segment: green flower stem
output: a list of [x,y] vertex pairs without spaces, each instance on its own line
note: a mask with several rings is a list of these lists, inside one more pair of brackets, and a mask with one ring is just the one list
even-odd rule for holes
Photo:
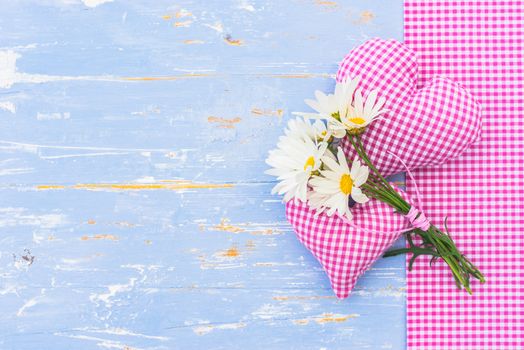
[[[415,228],[406,235],[409,244],[409,248],[403,248],[394,250],[387,252],[384,256],[393,256],[405,253],[411,253],[413,254],[409,262],[409,270],[410,270],[416,258],[421,255],[427,255],[432,256],[430,264],[436,259],[441,258],[449,266],[457,286],[460,290],[463,286],[467,292],[471,295],[470,280],[471,276],[484,283],[485,279],[481,272],[459,251],[450,235],[445,222],[446,233],[432,224],[428,230],[424,231],[419,228]],[[358,155],[371,170],[370,177],[366,183],[361,186],[365,194],[389,205],[403,215],[407,214],[411,208],[411,204],[406,201],[391,185],[380,173],[368,157],[359,135],[353,135],[348,133],[347,137]],[[418,236],[422,241],[421,245],[416,245],[411,238],[412,233]]]
[[389,251],[384,254],[384,257],[390,257],[402,254],[411,253],[417,253],[421,255],[430,255],[434,256],[439,257],[438,253],[436,253],[433,249],[427,248],[411,247],[409,248],[401,248]]
[[369,158],[362,143],[360,135],[355,135],[347,134],[349,140],[359,156],[367,165],[373,172],[376,177],[380,180],[380,184],[386,188],[393,192],[399,197],[398,193],[394,190],[390,183],[386,180],[374,165]]

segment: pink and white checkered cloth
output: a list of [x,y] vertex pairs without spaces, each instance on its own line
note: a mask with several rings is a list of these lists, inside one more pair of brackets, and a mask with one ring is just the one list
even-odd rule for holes
[[[418,71],[416,55],[404,45],[394,40],[373,39],[354,49],[347,55],[341,64],[337,77],[339,81],[350,77],[361,76],[360,84],[366,97],[372,89],[378,89],[379,94],[388,98],[385,107],[390,111],[384,119],[372,123],[363,137],[363,142],[371,159],[384,175],[394,174],[404,169],[401,163],[386,151],[392,151],[412,169],[441,163],[457,157],[479,138],[481,121],[479,104],[467,91],[449,79],[436,77],[422,87],[417,87]],[[287,204],[287,216],[299,238],[321,263],[328,275],[336,295],[341,298],[347,297],[354,286],[358,277],[368,269],[397,238],[400,234],[387,233],[407,228],[408,221],[385,204],[375,201],[353,207],[354,222],[359,228],[352,227],[337,217],[328,217],[325,213],[314,217],[314,211],[304,203],[292,201]],[[353,158],[351,147],[343,142],[343,149],[349,157]],[[378,231],[384,233],[371,233],[366,231]],[[434,184],[437,191],[441,184]]]
[[418,350],[482,350],[524,349],[524,100],[524,0],[433,1],[423,0],[405,0],[405,43],[418,54],[420,70],[418,85],[423,86],[435,75],[443,75],[460,83],[474,94],[483,105],[483,127],[481,140],[459,158],[437,168],[425,169],[413,172],[422,195],[425,212],[433,222],[440,223],[447,214],[449,227],[458,247],[485,273],[487,282],[483,285],[473,282],[474,296],[457,290],[447,267],[442,262],[430,269],[427,260],[420,259],[407,279],[407,341],[409,349]]

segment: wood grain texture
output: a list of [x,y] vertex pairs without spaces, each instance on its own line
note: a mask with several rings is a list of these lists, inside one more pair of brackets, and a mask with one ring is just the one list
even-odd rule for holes
[[0,13],[0,332],[0,349],[331,349],[405,349],[405,277],[403,257],[380,260],[361,280],[351,298],[337,301],[320,266],[299,243],[286,219],[280,199],[269,195],[274,180],[263,174],[264,160],[293,111],[306,109],[302,99],[310,97],[314,89],[331,90],[338,62],[349,49],[373,36],[402,38],[402,2],[297,0],[169,1],[46,0],[5,2]]

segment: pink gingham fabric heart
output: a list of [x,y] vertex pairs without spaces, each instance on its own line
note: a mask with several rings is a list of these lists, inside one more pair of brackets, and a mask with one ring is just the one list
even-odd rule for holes
[[[442,76],[436,76],[419,89],[416,85],[418,80],[418,67],[416,54],[403,44],[395,40],[373,39],[354,49],[343,60],[337,74],[337,81],[342,81],[347,78],[361,77],[359,86],[363,88],[364,98],[372,89],[378,89],[379,96],[384,96],[387,100],[385,107],[389,111],[384,118],[371,124],[362,138],[369,157],[381,172],[385,176],[397,173],[404,169],[401,163],[387,152],[389,150],[401,158],[410,169],[438,165],[457,157],[479,139],[481,128],[481,107],[469,92],[456,83]],[[343,141],[342,145],[347,155],[353,157],[351,145]]]
[[[359,230],[350,226],[338,216],[315,215],[315,210],[311,208],[305,203],[298,200],[290,200],[286,206],[286,216],[294,228],[299,239],[311,252],[321,264],[328,275],[333,289],[338,298],[347,298],[360,276],[399,238],[400,234],[392,232],[406,229],[410,223],[402,216],[394,213],[392,208],[377,200],[372,199],[364,205],[356,206],[352,209],[354,224],[363,229]],[[409,201],[406,194],[399,190],[403,197]]]
[[[479,139],[481,127],[481,108],[477,101],[463,88],[445,77],[435,77],[424,86],[417,88],[418,68],[416,55],[400,42],[392,40],[373,39],[354,49],[343,60],[337,74],[337,81],[360,76],[360,85],[365,98],[372,89],[378,89],[379,96],[384,96],[387,100],[385,107],[388,111],[384,118],[372,123],[363,136],[363,142],[371,159],[384,176],[401,172],[404,168],[399,160],[387,152],[390,151],[402,159],[410,169],[439,164],[458,156]],[[407,228],[409,224],[406,218],[396,213],[388,206],[376,200],[352,208],[356,228],[349,225],[337,216],[329,217],[324,213],[316,216],[314,210],[305,203],[295,200],[286,203],[286,214],[300,241],[308,248],[321,264],[328,275],[333,289],[338,298],[344,298],[349,295],[359,277],[390,247],[400,234],[395,232]],[[347,141],[343,139],[342,146],[348,157],[353,159],[354,153]],[[408,201],[412,202],[405,194],[401,192]]]

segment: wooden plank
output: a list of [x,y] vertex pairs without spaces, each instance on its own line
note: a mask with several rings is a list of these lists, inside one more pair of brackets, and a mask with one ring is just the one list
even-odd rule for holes
[[0,16],[0,203],[0,348],[5,349],[41,348],[44,343],[54,349],[116,349],[248,348],[404,349],[404,258],[381,259],[360,281],[352,298],[342,301],[336,300],[318,263],[297,240],[285,217],[280,199],[269,194],[274,181],[263,173],[267,151],[273,147],[292,111],[305,109],[303,101],[316,89],[331,89],[337,62],[352,47],[372,36],[401,37],[402,19],[401,2],[261,1],[136,1],[54,0],[5,3]]

